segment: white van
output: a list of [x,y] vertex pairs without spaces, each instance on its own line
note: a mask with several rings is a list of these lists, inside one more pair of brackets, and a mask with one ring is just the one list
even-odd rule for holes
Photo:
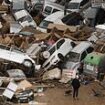
[[50,1],[45,1],[43,7],[42,15],[45,17],[46,17],[51,14],[58,11],[64,11],[64,6],[60,5],[61,4],[54,3]]
[[87,41],[83,41],[81,42],[68,53],[66,57],[66,61],[64,65],[65,68],[72,70],[77,70],[80,65],[81,61],[83,61],[83,60],[86,56],[87,54],[92,52],[94,49],[92,43],[91,43]]
[[59,61],[64,59],[64,58],[68,53],[69,52],[73,49],[76,44],[70,39],[66,38],[62,38],[60,39],[54,44],[52,46],[48,51],[49,52],[49,56],[47,60],[46,60],[42,66],[45,70],[49,69],[50,67],[56,65]]
[[91,4],[90,0],[71,0],[68,5],[68,9],[66,10],[74,12],[79,12],[81,10],[79,9],[84,9],[89,7]]
[[[59,24],[59,21],[60,20],[64,17],[64,11],[59,11],[57,12],[56,12],[46,17],[40,24],[40,25],[36,28],[42,32],[46,33],[47,32],[47,28],[50,23],[54,23]],[[64,24],[62,23],[60,23],[60,24]]]

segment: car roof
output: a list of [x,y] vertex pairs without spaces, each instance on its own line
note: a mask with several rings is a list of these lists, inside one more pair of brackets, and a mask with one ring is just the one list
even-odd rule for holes
[[53,22],[58,19],[62,19],[64,16],[64,11],[58,11],[48,16],[43,20],[45,20]]
[[80,43],[75,47],[73,48],[72,52],[81,53],[82,52],[91,45],[93,44],[87,41],[84,41]]

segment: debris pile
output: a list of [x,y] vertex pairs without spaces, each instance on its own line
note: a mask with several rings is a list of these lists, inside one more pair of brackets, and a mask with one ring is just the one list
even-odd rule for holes
[[[50,15],[50,11],[46,9],[47,1],[44,3],[39,0],[36,2],[29,0],[18,0],[21,2],[17,2],[17,0],[1,0],[0,3],[0,90],[2,90],[0,97],[0,105],[3,105],[3,103],[8,104],[15,105],[13,104],[27,103],[27,105],[47,105],[47,102],[37,102],[36,97],[45,95],[44,92],[46,88],[50,88],[54,87],[58,85],[66,87],[66,84],[70,84],[73,78],[75,78],[78,74],[82,85],[88,84],[97,80],[101,83],[104,81],[105,69],[104,71],[105,47],[105,27],[104,20],[102,21],[98,20],[98,16],[102,20],[101,18],[105,18],[100,12],[99,16],[99,7],[94,7],[96,14],[95,16],[91,17],[94,14],[90,14],[91,7],[87,5],[89,10],[83,6],[84,8],[81,7],[81,10],[77,9],[78,11],[67,8],[66,7],[63,0],[54,0],[56,5],[62,5],[61,7],[65,8],[65,10],[69,10],[65,16],[63,11],[58,11],[63,9],[57,7],[57,11],[54,4],[55,8],[53,11],[55,15]],[[96,92],[96,90],[92,89],[94,96],[98,96],[101,94]],[[78,19],[78,16],[81,16],[81,19]],[[57,15],[59,12],[62,16]],[[102,14],[104,11],[102,7]],[[53,6],[52,0],[51,5]],[[56,16],[58,16],[56,20]],[[87,10],[89,13],[88,15]]]

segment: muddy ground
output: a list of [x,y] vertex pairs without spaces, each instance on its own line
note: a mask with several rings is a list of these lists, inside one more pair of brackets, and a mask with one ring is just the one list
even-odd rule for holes
[[[68,91],[68,88],[67,87],[63,87],[62,84],[60,88],[60,86],[57,86],[53,88],[49,88],[44,91],[44,96],[40,96],[39,98],[39,96],[34,99],[39,102],[44,102],[48,104],[46,105],[105,105],[105,96],[102,95],[105,93],[105,88],[102,88],[102,87],[97,84],[99,83],[94,82],[96,83],[91,83],[87,85],[81,85],[79,93],[79,100],[73,100],[72,95],[65,96],[64,94],[67,89]],[[93,91],[92,93],[92,89],[94,89],[98,91],[99,91],[99,94],[101,91],[101,95],[98,97],[94,96]]]

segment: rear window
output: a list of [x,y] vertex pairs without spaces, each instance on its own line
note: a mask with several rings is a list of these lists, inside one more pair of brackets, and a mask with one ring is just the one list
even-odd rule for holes
[[67,25],[79,25],[82,20],[83,22],[83,18],[79,13],[73,12],[74,13],[70,13],[70,14],[65,16],[65,17],[61,19],[63,23],[65,23]]

